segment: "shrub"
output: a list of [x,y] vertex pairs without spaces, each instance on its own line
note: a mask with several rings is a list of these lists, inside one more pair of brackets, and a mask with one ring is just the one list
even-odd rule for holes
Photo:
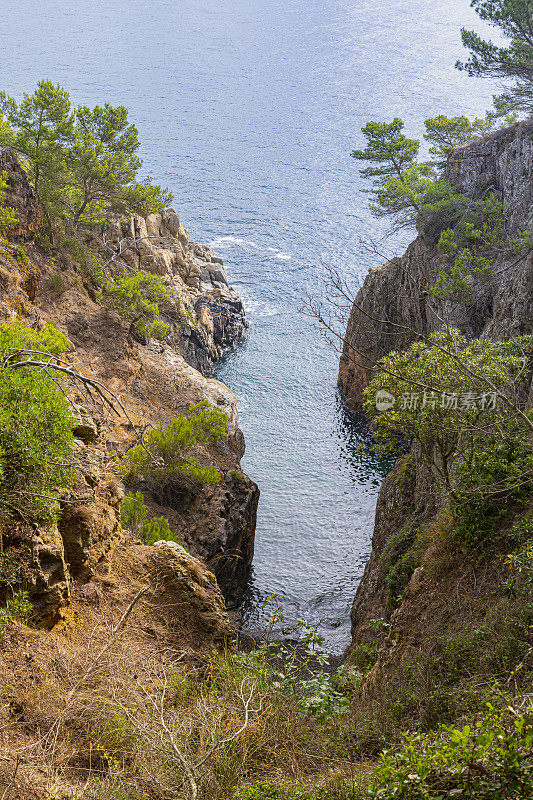
[[171,530],[168,521],[164,516],[152,518],[144,522],[141,529],[141,535],[145,542],[150,545],[158,541],[178,542]]
[[14,209],[4,205],[3,201],[4,199],[4,194],[7,188],[7,172],[4,171],[0,177],[0,230],[7,231],[14,227],[19,221]]
[[393,606],[397,605],[405,588],[409,582],[412,575],[419,563],[422,546],[421,537],[416,527],[418,523],[416,518],[408,520],[404,526],[390,536],[384,546],[381,559],[385,575],[385,581],[389,601]]
[[49,287],[53,294],[59,296],[63,294],[66,290],[67,286],[63,277],[58,273],[53,273],[49,279]]
[[148,517],[149,513],[148,509],[144,503],[144,497],[142,493],[138,491],[136,493],[128,492],[123,500],[121,508],[121,520],[123,525],[133,533],[140,536],[142,525]]
[[165,285],[162,277],[141,269],[132,275],[120,276],[108,281],[99,294],[99,299],[109,307],[131,319],[132,324],[142,335],[162,340],[170,328],[160,317],[159,302],[169,298],[169,291]]
[[505,236],[505,220],[503,203],[492,194],[475,201],[468,201],[461,217],[454,227],[449,227],[442,231],[438,244],[439,249],[449,258],[449,267],[438,272],[435,284],[430,290],[435,297],[448,298],[473,299],[475,290],[482,279],[492,275],[494,261],[504,253],[513,254],[532,247],[531,233],[525,231],[519,232],[516,237]]
[[12,597],[8,599],[5,606],[0,609],[0,640],[4,638],[9,624],[16,620],[21,621],[25,621],[28,617],[33,607],[28,597],[28,592],[19,589]]
[[197,491],[205,484],[216,485],[222,480],[219,471],[213,465],[205,466],[192,452],[196,446],[218,441],[228,435],[228,419],[226,413],[213,407],[206,400],[190,407],[188,414],[181,414],[167,424],[162,423],[146,435],[144,445],[137,445],[126,453],[125,457],[130,479],[142,478],[150,484],[156,497],[162,501],[170,503],[177,496]]
[[86,276],[97,286],[101,286],[104,280],[104,276],[101,263],[94,249],[89,246],[81,235],[69,233],[68,235],[63,232],[58,242],[58,245],[62,251],[68,253],[72,258],[79,269],[81,275]]
[[441,800],[445,797],[468,798],[479,800],[515,800],[533,796],[533,708],[522,711],[513,708],[501,713],[488,704],[486,713],[461,729],[450,727],[443,728],[439,734],[405,734],[403,747],[398,751],[385,751],[382,755],[368,796],[377,800],[388,800],[392,797],[402,800]]
[[12,360],[28,358],[22,351],[33,351],[46,360],[48,354],[65,350],[68,342],[61,333],[48,324],[40,333],[13,323],[0,328],[0,360],[4,363],[0,368],[0,511],[6,517],[16,512],[24,518],[49,523],[56,521],[59,513],[58,493],[60,489],[70,487],[74,479],[72,460],[74,438],[72,431],[75,421],[65,396],[44,371],[30,368],[12,369]]
[[377,642],[368,642],[355,645],[350,651],[348,657],[348,663],[364,674],[368,673],[372,668],[376,662],[378,657],[379,645]]
[[530,441],[527,435],[516,426],[507,426],[506,438],[496,435],[474,436],[471,458],[467,461],[460,461],[457,466],[458,483],[455,500],[453,506],[459,517],[455,533],[458,538],[472,545],[495,534],[499,537],[499,531],[503,523],[508,519],[511,506],[518,507],[529,500],[533,486],[533,454]]
[[[532,426],[531,412],[524,408],[524,400],[527,395],[527,360],[533,349],[533,337],[523,336],[508,341],[468,340],[454,329],[433,333],[424,341],[416,342],[404,352],[392,352],[379,362],[375,376],[365,391],[367,411],[374,416],[377,442],[386,450],[395,449],[399,434],[418,445],[418,451],[429,467],[437,484],[451,500],[458,514],[487,516],[521,493],[527,494],[532,485],[533,467],[530,439]],[[379,391],[391,402],[385,410],[376,410],[376,398]]]
[[149,519],[149,511],[144,502],[144,497],[141,492],[132,493],[128,492],[122,503],[121,514],[121,518],[123,525],[141,538],[148,544],[153,544],[159,540],[178,542],[176,538],[170,529],[168,520],[164,517],[153,517]]

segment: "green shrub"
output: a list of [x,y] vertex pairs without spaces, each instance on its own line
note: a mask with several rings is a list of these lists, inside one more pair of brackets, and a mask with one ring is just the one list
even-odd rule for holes
[[439,249],[448,257],[449,263],[446,269],[439,270],[435,284],[430,290],[435,297],[471,300],[477,287],[482,279],[492,275],[494,262],[504,254],[518,253],[531,247],[531,233],[522,230],[516,237],[508,237],[505,233],[505,219],[503,203],[492,193],[476,201],[468,201],[463,214],[454,227],[448,227],[442,231],[438,244]]
[[191,406],[187,414],[181,414],[167,424],[162,423],[146,435],[143,445],[137,445],[126,453],[125,459],[130,479],[143,479],[148,482],[157,498],[163,503],[171,504],[174,499],[185,494],[197,491],[205,484],[215,485],[221,481],[221,475],[213,465],[205,466],[193,453],[194,447],[217,441],[227,436],[228,428],[228,419],[226,413],[213,407],[206,400]]
[[153,517],[149,519],[149,511],[144,502],[144,497],[141,492],[132,493],[128,492],[122,503],[121,514],[121,518],[122,524],[145,541],[146,543],[151,545],[160,540],[177,542],[177,539],[170,529],[168,520],[164,517]]
[[5,192],[7,188],[7,172],[4,171],[0,176],[0,231],[7,231],[14,227],[19,221],[15,211],[13,208],[4,205],[3,201]]
[[133,274],[124,276],[118,276],[106,282],[99,294],[99,298],[104,304],[129,318],[134,326],[142,335],[162,340],[170,328],[160,317],[159,303],[169,298],[170,294],[168,289],[165,285],[162,277],[145,270],[141,270]]
[[377,800],[442,800],[449,797],[477,800],[518,800],[533,796],[533,709],[520,710],[511,708],[501,713],[488,704],[486,712],[461,729],[446,727],[437,734],[405,734],[403,747],[398,751],[385,751],[376,770],[368,796]]
[[385,581],[389,601],[394,607],[399,601],[402,594],[419,562],[420,557],[421,545],[415,529],[416,520],[410,520],[404,526],[389,537],[385,544],[381,558],[385,574]]
[[472,443],[472,454],[468,461],[459,461],[457,468],[457,489],[453,507],[459,518],[455,531],[456,537],[472,545],[493,535],[499,536],[502,525],[508,520],[510,508],[518,509],[529,501],[533,487],[533,453],[528,435],[515,424],[507,427],[507,436],[486,434],[482,436],[475,436]]
[[74,261],[81,275],[90,278],[96,286],[101,286],[104,280],[104,276],[101,263],[95,250],[87,244],[82,235],[71,233],[67,234],[63,232],[58,239],[57,243],[61,250],[69,254]]
[[62,295],[66,291],[67,287],[65,281],[61,275],[57,273],[53,273],[49,279],[49,286],[52,293],[58,296]]
[[16,620],[24,622],[28,617],[33,607],[28,597],[28,592],[19,589],[12,597],[8,598],[5,606],[0,609],[0,641],[4,638],[7,632],[7,629],[10,623]]
[[158,541],[162,541],[177,542],[177,539],[170,529],[168,520],[163,516],[159,518],[155,517],[142,523],[141,532],[142,537],[147,544],[151,545]]
[[[475,542],[485,530],[484,519],[492,524],[498,512],[520,496],[527,498],[533,485],[533,457],[531,449],[531,412],[524,408],[524,399],[527,395],[527,371],[524,366],[533,349],[533,338],[529,336],[517,337],[508,341],[468,340],[457,331],[450,329],[431,334],[426,341],[418,341],[402,352],[392,352],[380,361],[375,376],[365,391],[366,409],[373,416],[378,447],[387,451],[395,448],[399,434],[417,445],[417,452],[425,462],[439,488],[448,496],[457,515],[464,518],[462,538]],[[376,398],[379,392],[392,396],[391,405],[384,410],[376,410]]]
[[364,674],[370,671],[376,662],[378,656],[379,646],[377,642],[368,642],[359,644],[351,648],[348,657],[348,663]]
[[149,515],[149,511],[144,502],[144,497],[142,493],[138,491],[136,493],[128,492],[123,500],[121,508],[121,521],[124,527],[128,528],[133,533],[140,536],[142,525]]
[[28,367],[15,369],[11,366],[28,358],[27,351],[31,351],[41,360],[46,361],[50,353],[57,353],[66,349],[68,343],[64,336],[49,324],[40,333],[16,324],[7,324],[0,329],[0,403],[0,510],[5,517],[17,513],[26,519],[51,523],[57,520],[59,512],[58,494],[60,489],[71,487],[74,479],[72,457],[74,440],[72,431],[75,421],[65,396],[45,372]]

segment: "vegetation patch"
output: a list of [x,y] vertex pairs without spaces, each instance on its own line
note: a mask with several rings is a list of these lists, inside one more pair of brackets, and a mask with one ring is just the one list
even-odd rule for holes
[[138,445],[128,451],[125,456],[125,465],[128,480],[143,480],[148,483],[156,498],[163,504],[170,505],[184,495],[197,493],[204,485],[217,485],[221,479],[221,474],[215,466],[205,464],[194,454],[195,448],[210,443],[215,443],[228,435],[228,419],[225,412],[215,408],[205,400],[191,406],[187,414],[181,414],[169,423],[161,423],[145,436],[143,444]]

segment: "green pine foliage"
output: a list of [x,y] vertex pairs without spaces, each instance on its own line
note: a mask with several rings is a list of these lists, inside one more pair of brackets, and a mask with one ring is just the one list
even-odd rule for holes
[[159,541],[173,542],[177,543],[177,539],[170,529],[168,519],[163,516],[159,517],[154,517],[144,522],[141,529],[141,534],[143,539],[147,544],[151,545]]
[[14,148],[23,158],[29,175],[46,210],[51,225],[76,230],[79,224],[89,225],[101,224],[108,212],[124,213],[135,212],[143,214],[162,210],[172,199],[171,193],[153,183],[149,177],[138,180],[142,162],[138,155],[139,143],[137,128],[128,121],[127,110],[122,106],[114,107],[107,103],[93,108],[81,105],[73,109],[68,91],[48,80],[40,80],[33,94],[25,93],[19,103],[4,92],[0,93],[0,142]]
[[430,143],[430,154],[436,157],[437,166],[442,167],[446,166],[446,159],[450,156],[454,149],[468,144],[476,138],[488,133],[494,127],[491,118],[481,119],[477,118],[471,121],[465,115],[449,118],[444,115],[438,115],[437,117],[428,119],[424,122],[425,128],[424,138]]
[[171,531],[168,520],[164,517],[155,517],[149,518],[149,510],[144,502],[144,495],[138,491],[134,493],[128,492],[123,501],[121,511],[121,520],[123,525],[141,538],[148,544],[153,544],[158,541],[162,541],[178,542],[175,536]]
[[462,215],[453,228],[447,228],[441,233],[438,244],[439,249],[447,256],[448,263],[447,268],[438,271],[434,285],[429,289],[435,297],[460,299],[468,302],[475,297],[476,290],[484,280],[493,274],[493,264],[501,253],[513,254],[526,253],[533,245],[530,231],[519,231],[515,237],[506,236],[505,225],[504,204],[490,193],[477,201],[464,202]]
[[414,225],[427,199],[428,192],[432,192],[432,201],[436,201],[435,190],[446,193],[450,190],[444,182],[437,188],[432,164],[417,162],[420,144],[417,140],[407,138],[403,132],[404,122],[396,117],[391,123],[369,122],[361,129],[368,142],[364,150],[354,150],[351,154],[355,159],[367,162],[371,165],[360,170],[361,176],[373,180],[371,211],[378,217],[388,217],[393,219],[395,229]]
[[218,441],[228,435],[228,419],[225,412],[212,407],[206,400],[191,406],[187,414],[181,414],[169,423],[161,423],[144,437],[144,443],[134,447],[125,454],[125,461],[129,480],[144,480],[150,485],[157,498],[164,502],[171,504],[177,497],[198,491],[203,485],[216,485],[221,481],[221,474],[214,465],[205,465],[194,453],[197,447]]
[[140,270],[135,273],[123,276],[117,276],[107,281],[99,294],[99,298],[104,304],[129,318],[136,329],[143,335],[157,339],[163,339],[169,330],[168,325],[161,319],[159,304],[170,297],[170,291],[165,285],[162,277],[145,270]]
[[[368,142],[364,150],[354,150],[351,154],[354,159],[368,162],[369,166],[359,170],[362,177],[372,180],[373,185],[369,192],[373,198],[370,207],[375,217],[392,219],[392,230],[418,225],[428,226],[432,219],[438,218],[440,225],[443,217],[453,209],[452,219],[456,218],[459,207],[467,203],[467,199],[457,193],[449,183],[440,176],[436,164],[431,161],[418,161],[420,142],[406,137],[403,132],[404,122],[396,117],[391,123],[369,122],[361,129]],[[481,122],[470,123],[464,118],[449,119],[442,116],[427,120],[425,138],[433,145],[430,152],[441,157],[448,155],[452,145],[462,144],[475,137]],[[462,198],[458,204],[456,197]]]
[[470,58],[464,63],[458,60],[456,67],[467,72],[471,76],[489,77],[510,86],[503,94],[495,97],[496,116],[502,116],[515,111],[531,114],[533,107],[533,5],[530,0],[471,0],[471,5],[482,20],[498,28],[500,33],[510,40],[508,46],[502,47],[482,38],[474,31],[463,29],[461,33],[464,46],[470,51]]

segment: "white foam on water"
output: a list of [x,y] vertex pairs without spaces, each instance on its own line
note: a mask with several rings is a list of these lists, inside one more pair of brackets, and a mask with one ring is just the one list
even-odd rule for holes
[[235,246],[247,247],[256,250],[272,253],[274,257],[280,260],[291,260],[293,256],[273,246],[262,246],[252,241],[229,235],[219,237],[210,242],[208,246],[215,250]]
[[248,240],[241,239],[237,237],[231,236],[221,236],[210,242],[208,246],[214,249],[226,247],[234,245],[246,246],[255,249],[261,249],[260,245],[257,244]]
[[240,297],[242,298],[246,314],[251,319],[259,317],[269,317],[274,316],[280,313],[280,309],[276,306],[264,300],[257,299],[247,291],[245,287],[238,286],[234,286]]

